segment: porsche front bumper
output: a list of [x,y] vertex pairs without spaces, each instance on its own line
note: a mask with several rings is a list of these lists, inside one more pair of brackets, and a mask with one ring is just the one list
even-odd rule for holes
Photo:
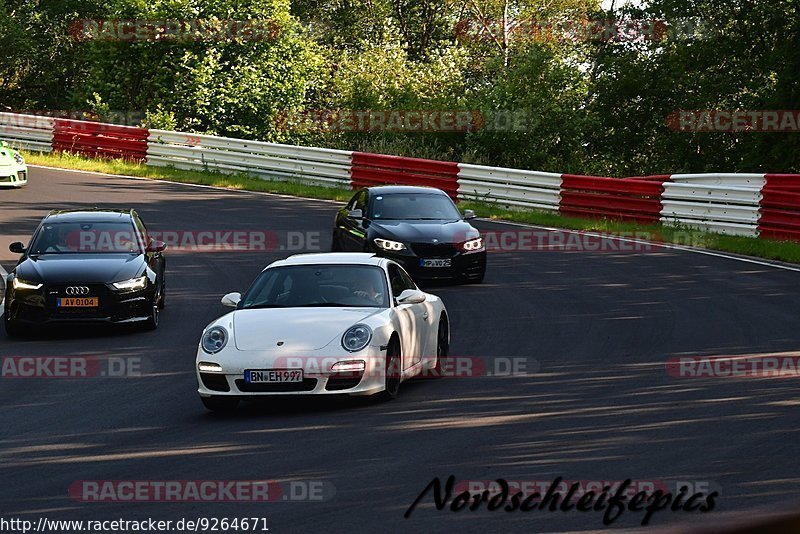
[[[341,349],[333,354],[329,351],[313,352],[303,355],[288,351],[239,351],[234,348],[228,348],[215,355],[210,355],[198,348],[196,367],[198,393],[202,396],[229,396],[245,398],[280,395],[371,395],[384,390],[386,353],[385,347],[371,345],[356,353],[350,353]],[[246,379],[246,371],[286,371],[303,370],[302,381],[290,382],[251,382]],[[364,362],[363,370],[338,370],[333,367],[344,362],[352,368],[354,362]]]

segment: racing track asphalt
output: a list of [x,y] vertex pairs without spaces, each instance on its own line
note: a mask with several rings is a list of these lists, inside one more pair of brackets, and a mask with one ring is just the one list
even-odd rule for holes
[[[602,530],[600,513],[524,513],[435,511],[429,498],[406,520],[402,514],[433,476],[467,479],[550,480],[558,475],[570,480],[710,480],[723,488],[716,510],[706,516],[659,512],[652,526],[695,524],[721,514],[800,498],[797,434],[800,423],[797,379],[677,379],[665,372],[666,359],[679,355],[728,355],[800,350],[798,284],[800,273],[718,257],[658,248],[640,252],[522,251],[490,254],[487,278],[483,285],[436,287],[451,312],[452,355],[485,358],[490,369],[499,358],[524,358],[532,363],[526,375],[421,380],[405,384],[398,399],[389,403],[312,400],[246,404],[232,418],[206,413],[196,396],[193,366],[196,343],[202,327],[225,311],[218,299],[227,291],[242,290],[267,263],[286,255],[286,251],[193,253],[168,250],[168,304],[157,332],[70,329],[12,342],[0,334],[0,357],[47,356],[144,357],[146,371],[141,377],[76,379],[0,379],[0,517],[67,519],[178,519],[182,517],[266,517],[271,532],[446,531],[482,532]],[[0,191],[0,263],[10,272],[16,259],[6,247],[10,241],[27,239],[43,215],[51,208],[103,206],[136,207],[151,230],[269,230],[285,238],[287,232],[320,232],[323,251],[329,246],[334,203],[46,169],[34,167],[27,189]],[[67,497],[67,490],[76,480],[322,480],[335,487],[335,495],[321,502],[224,503],[81,503]],[[637,527],[643,514],[626,512],[614,526]],[[519,229],[482,220],[482,229]]]

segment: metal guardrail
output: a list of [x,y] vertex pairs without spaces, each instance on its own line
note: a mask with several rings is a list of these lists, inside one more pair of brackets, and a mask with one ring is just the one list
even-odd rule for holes
[[151,130],[148,138],[147,165],[168,166],[188,170],[213,170],[226,173],[246,173],[266,179],[288,180],[307,184],[334,187],[350,187],[351,153],[346,151],[287,145],[160,130]]
[[9,142],[13,147],[25,150],[44,152],[51,152],[54,128],[54,118],[48,117],[1,112],[0,117],[0,138]]
[[[761,189],[756,185],[764,182],[762,174],[760,179],[752,175],[716,175],[709,177],[701,174],[698,178],[682,176],[683,182],[667,182],[663,184],[661,220],[662,224],[686,226],[728,235],[757,236],[762,196]],[[721,184],[725,183],[737,185],[707,185],[708,183]]]
[[[583,217],[604,217],[683,225],[731,235],[759,236],[800,241],[800,175],[740,173],[679,174],[619,179],[552,173],[352,152],[341,150],[297,146],[172,131],[131,129],[146,133],[146,164],[190,170],[212,170],[225,173],[245,173],[268,180],[286,180],[322,186],[352,188],[364,185],[387,183],[430,185],[444,189],[454,198],[488,202],[512,208],[550,210]],[[54,131],[58,129],[57,120],[51,117],[8,113],[0,113],[0,137],[18,148],[36,151],[69,150],[61,139],[54,140]],[[81,141],[91,142],[90,149],[102,154],[104,150],[126,150],[127,141],[111,140],[107,132],[125,128],[111,125],[91,137],[86,129],[98,123],[69,121]]]
[[553,210],[557,210],[561,200],[561,192],[562,178],[561,174],[465,164],[459,164],[458,185],[458,195],[460,199],[492,202],[513,207]]

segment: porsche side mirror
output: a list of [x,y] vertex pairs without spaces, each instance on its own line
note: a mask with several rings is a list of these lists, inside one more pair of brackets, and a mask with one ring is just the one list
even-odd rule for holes
[[467,210],[464,210],[464,219],[472,219],[476,218],[476,215],[474,211],[469,209],[465,209]]
[[148,252],[163,252],[166,248],[166,243],[162,241],[156,240],[151,240],[146,250]]
[[348,212],[348,217],[352,218],[353,219],[359,219],[357,220],[363,219],[363,213],[361,209],[353,209]]
[[25,247],[23,243],[19,242],[14,242],[10,244],[9,249],[12,252],[18,254],[23,254],[25,251]]
[[241,293],[235,292],[231,292],[233,293],[229,293],[222,297],[221,302],[224,306],[231,307],[237,307],[242,297]]
[[422,291],[413,289],[407,289],[402,291],[396,301],[400,304],[417,304],[425,302],[426,298],[425,294]]

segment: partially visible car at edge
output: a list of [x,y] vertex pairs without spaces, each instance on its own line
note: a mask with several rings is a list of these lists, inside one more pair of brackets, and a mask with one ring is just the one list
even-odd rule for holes
[[28,168],[22,155],[5,141],[0,141],[0,187],[13,187],[18,188],[28,184]]

